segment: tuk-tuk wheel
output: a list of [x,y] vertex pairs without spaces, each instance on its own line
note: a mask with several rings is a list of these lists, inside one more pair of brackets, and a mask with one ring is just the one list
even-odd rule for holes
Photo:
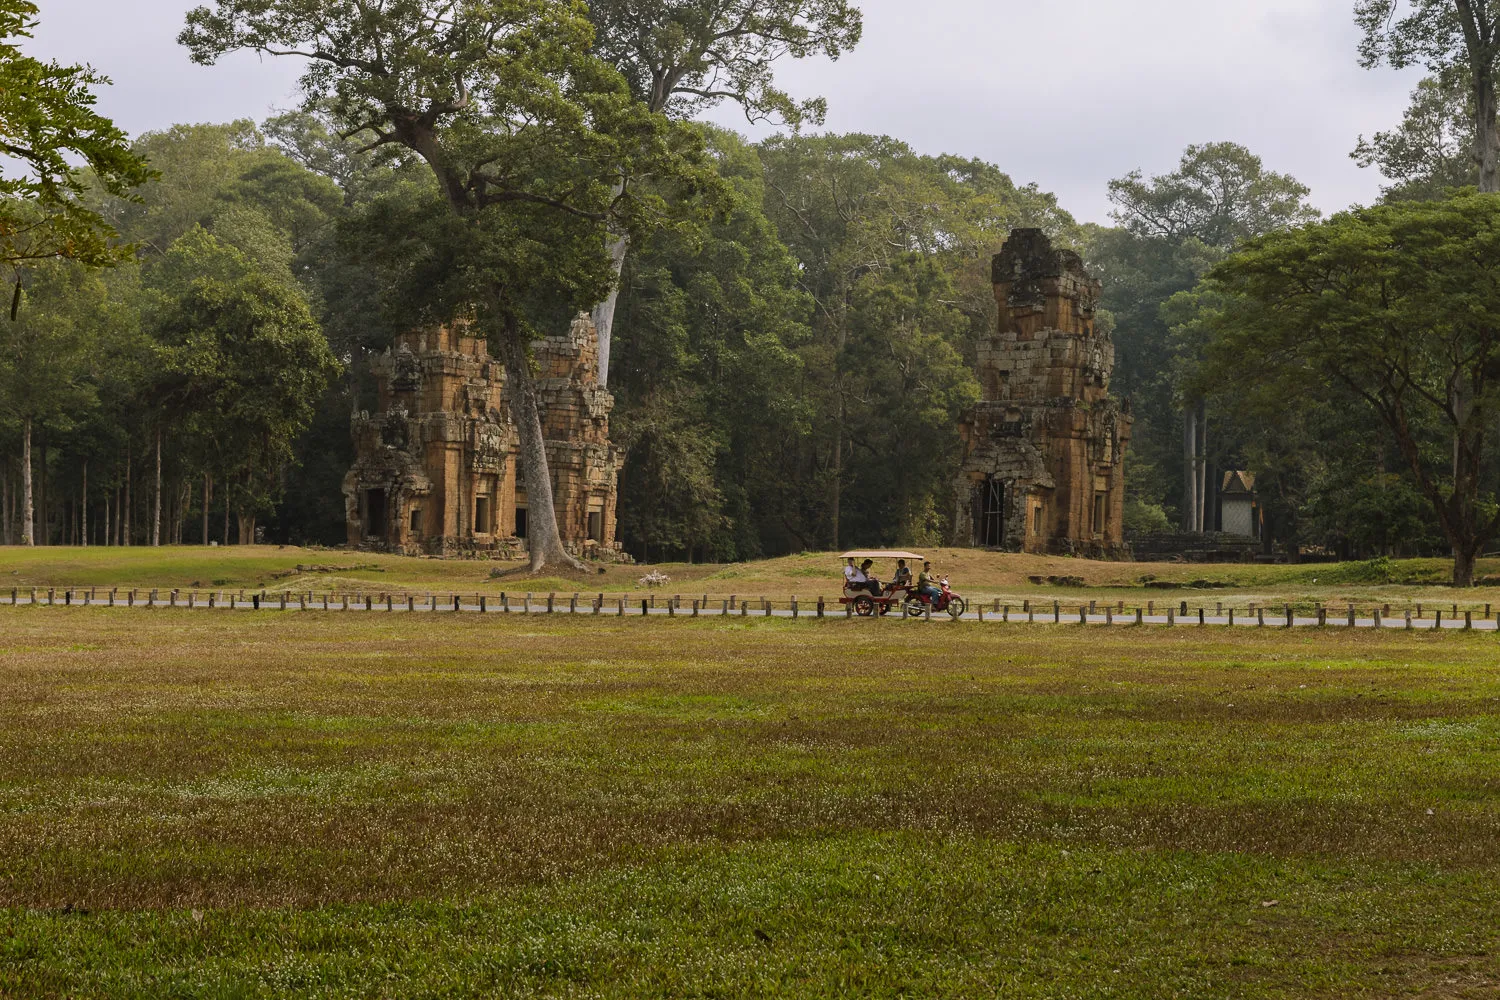
[[854,604],[854,608],[856,615],[863,617],[873,616],[875,609],[875,603],[872,597],[868,596],[860,596],[855,599]]

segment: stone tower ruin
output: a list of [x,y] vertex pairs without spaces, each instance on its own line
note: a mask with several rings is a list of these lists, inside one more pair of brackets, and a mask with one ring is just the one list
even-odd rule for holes
[[1115,353],[1111,339],[1094,322],[1101,284],[1088,274],[1076,252],[1055,249],[1040,229],[1017,229],[993,261],[993,284],[999,308],[999,328],[979,345],[977,362],[982,398],[961,428],[963,461],[955,489],[955,544],[1008,551],[1113,558],[1129,555],[1123,539],[1124,457],[1131,435],[1132,417],[1108,394]]
[[[516,554],[526,547],[528,504],[516,433],[510,418],[503,364],[489,356],[484,339],[473,336],[464,323],[405,333],[371,366],[377,381],[377,412],[357,412],[351,421],[357,459],[343,482],[350,547],[415,555]],[[624,558],[615,539],[618,479],[624,456],[608,440],[613,397],[597,383],[597,334],[586,314],[575,320],[566,334],[547,338],[535,344],[538,393],[559,531],[565,547],[573,554],[606,561]]]

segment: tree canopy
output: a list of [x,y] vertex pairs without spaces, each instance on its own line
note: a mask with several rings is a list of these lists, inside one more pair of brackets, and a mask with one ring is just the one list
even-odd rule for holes
[[1487,488],[1488,433],[1500,397],[1500,197],[1470,194],[1443,201],[1392,204],[1340,214],[1323,223],[1261,237],[1213,269],[1208,286],[1223,294],[1200,380],[1207,385],[1262,381],[1275,385],[1284,399],[1325,387],[1362,401],[1392,436],[1455,555],[1454,583],[1471,585],[1476,556],[1500,529],[1500,512]]
[[[130,249],[119,245],[114,231],[98,213],[85,206],[84,196],[91,186],[121,197],[151,176],[142,159],[133,152],[124,133],[94,110],[94,89],[110,81],[86,67],[39,61],[23,54],[18,40],[30,38],[39,8],[29,0],[0,0],[0,153],[8,160],[0,169],[0,261],[15,269],[41,260],[64,259],[95,266],[111,264],[128,256]],[[15,302],[20,303],[21,283],[17,276]],[[70,157],[81,160],[87,171],[77,169]]]

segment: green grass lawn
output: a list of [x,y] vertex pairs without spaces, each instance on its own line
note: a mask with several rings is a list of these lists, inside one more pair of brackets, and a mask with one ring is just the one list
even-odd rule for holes
[[0,997],[1137,997],[1494,997],[1500,988],[1500,647],[1494,635],[1075,628],[857,622],[573,620],[0,607]]

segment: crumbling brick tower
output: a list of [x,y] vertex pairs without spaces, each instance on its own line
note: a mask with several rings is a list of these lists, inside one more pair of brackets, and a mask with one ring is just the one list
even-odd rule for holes
[[[349,546],[368,550],[437,555],[489,554],[511,555],[525,548],[529,509],[516,432],[510,418],[504,368],[463,323],[400,334],[389,351],[370,365],[377,382],[377,412],[357,412],[351,421],[357,459],[344,480]],[[627,559],[615,540],[618,476],[624,455],[608,441],[613,397],[597,384],[597,334],[586,314],[575,320],[567,333],[537,342],[538,391],[558,526],[565,549],[576,555],[610,561]]]
[[982,399],[961,426],[963,461],[955,489],[955,544],[1011,551],[1116,558],[1129,555],[1123,540],[1123,459],[1131,436],[1132,417],[1107,392],[1114,362],[1113,341],[1096,327],[1095,311],[1101,285],[1087,273],[1077,253],[1055,249],[1041,229],[1017,229],[993,261],[993,282],[999,309],[998,331],[980,343],[977,357]]

